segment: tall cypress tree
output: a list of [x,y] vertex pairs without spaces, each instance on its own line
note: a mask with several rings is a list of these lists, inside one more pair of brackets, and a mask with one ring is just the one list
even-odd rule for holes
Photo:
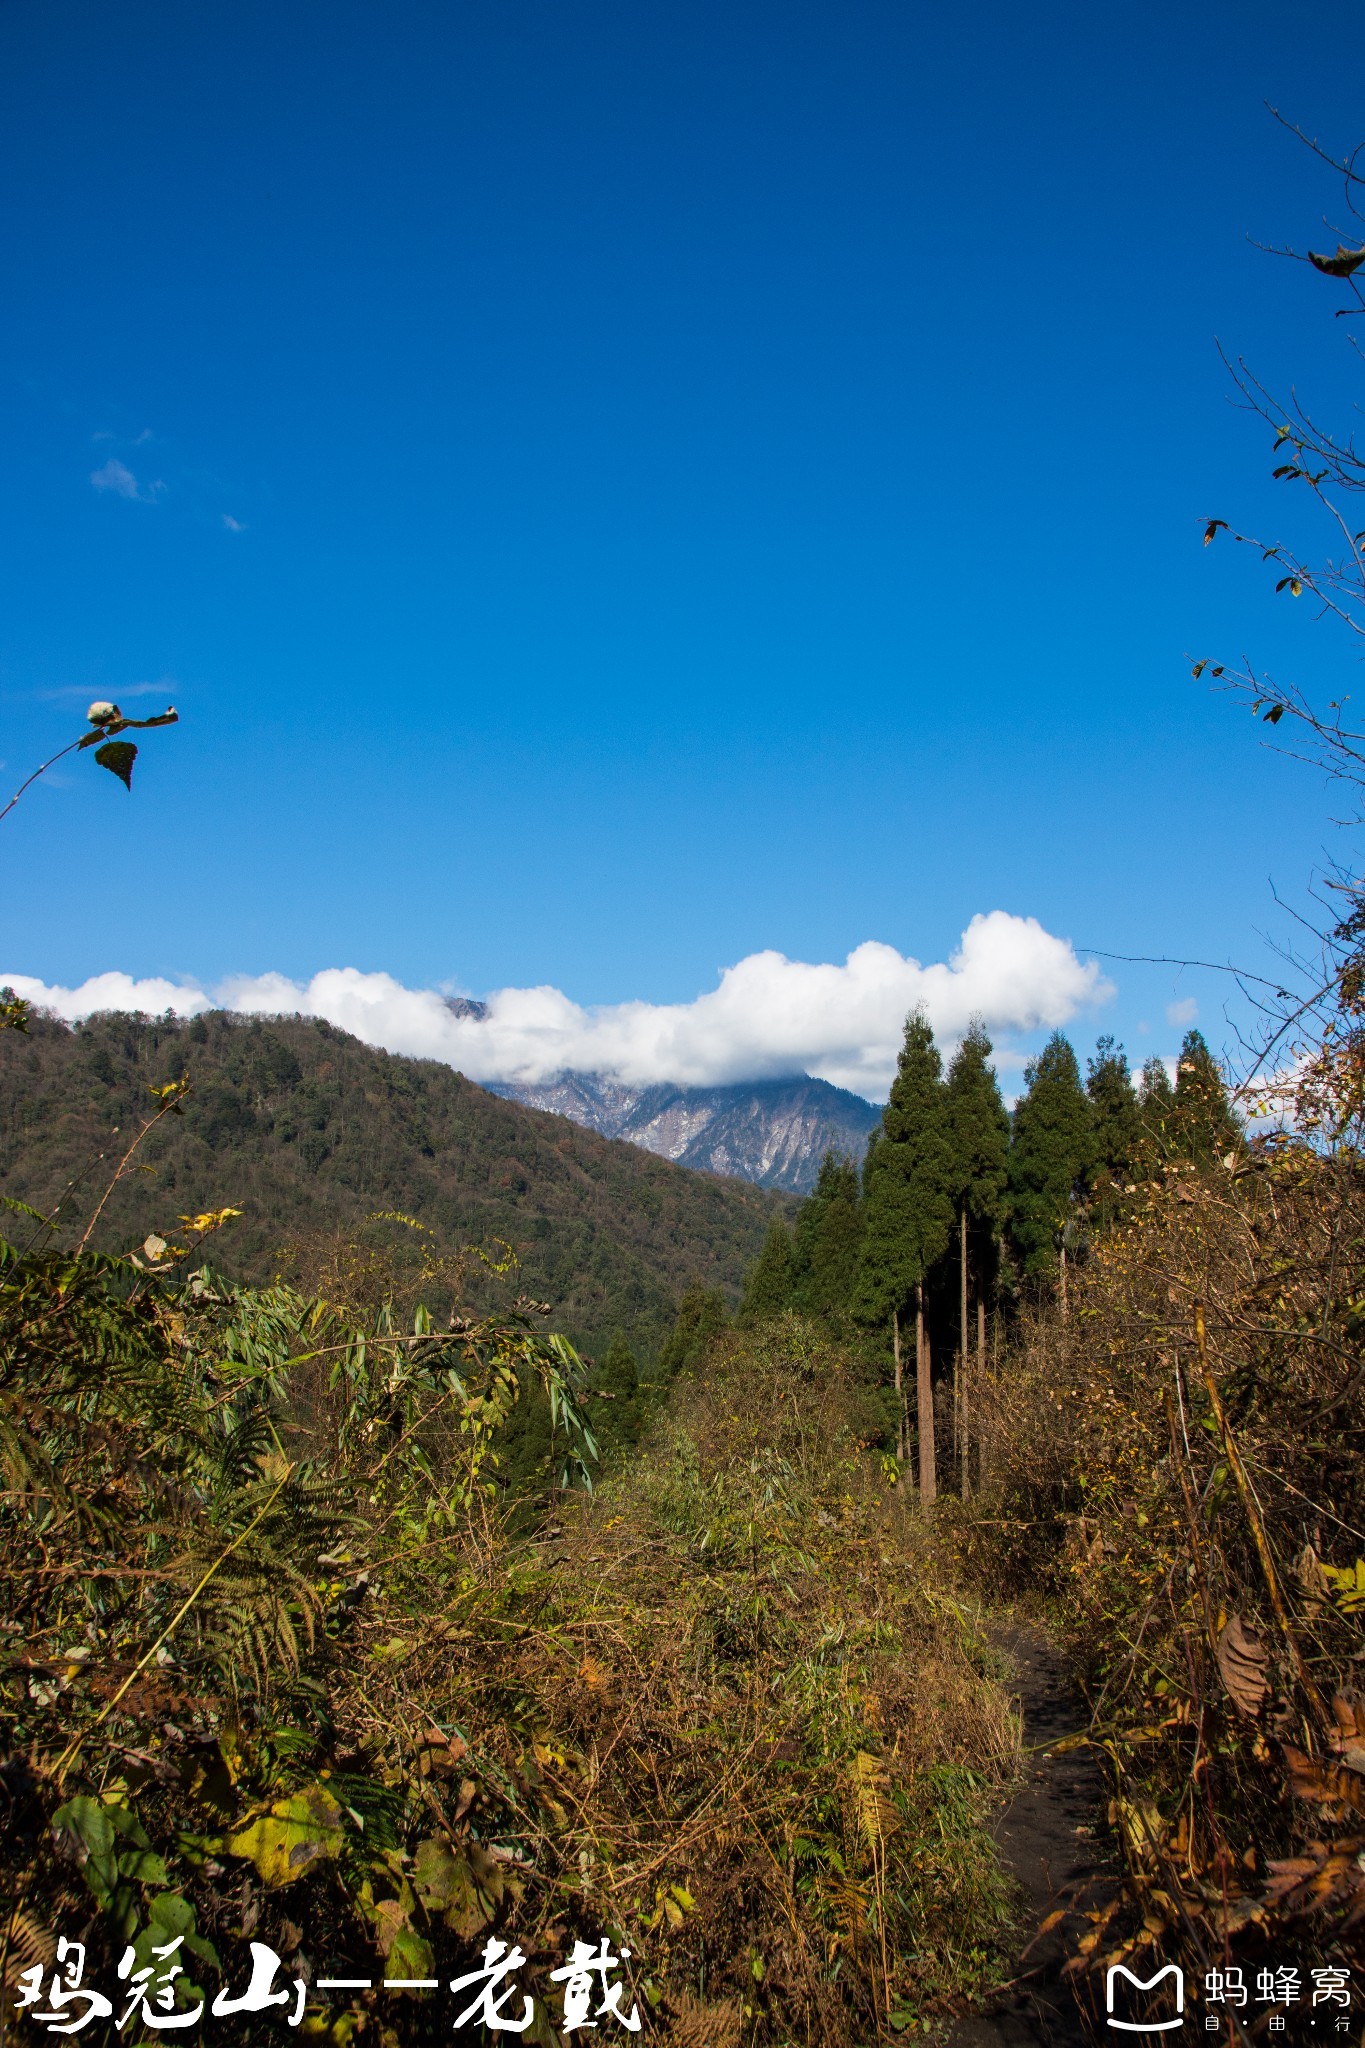
[[1242,1128],[1232,1108],[1221,1073],[1201,1033],[1194,1028],[1185,1035],[1179,1059],[1170,1127],[1174,1147],[1181,1155],[1205,1167],[1242,1147]]
[[922,1501],[931,1502],[936,1494],[931,1355],[924,1317],[924,1284],[929,1272],[947,1248],[953,1220],[953,1165],[940,1058],[926,1017],[918,1010],[907,1019],[904,1044],[880,1130],[866,1157],[864,1176],[864,1229],[853,1293],[854,1314],[869,1324],[890,1325],[900,1414],[898,1449],[903,1457],[907,1449],[900,1346],[901,1318],[913,1298],[916,1311],[916,1370],[920,1489]]
[[1056,1033],[1026,1071],[1026,1093],[1016,1106],[1010,1162],[1012,1230],[1027,1274],[1044,1279],[1060,1272],[1063,1313],[1066,1306],[1066,1232],[1091,1167],[1094,1147],[1090,1112],[1073,1047],[1061,1033]]
[[988,1262],[1003,1220],[1008,1182],[1009,1121],[989,1059],[993,1045],[979,1020],[973,1020],[950,1064],[946,1085],[947,1118],[953,1165],[953,1191],[958,1209],[961,1379],[957,1406],[963,1498],[970,1490],[970,1404],[967,1389],[970,1265],[974,1262],[977,1274],[977,1375],[984,1373],[985,1315],[985,1284]]
[[742,1327],[749,1327],[777,1316],[793,1306],[794,1278],[791,1234],[781,1216],[774,1216],[758,1259],[747,1275],[737,1320]]
[[1108,1036],[1099,1038],[1094,1056],[1088,1061],[1086,1092],[1091,1108],[1094,1148],[1091,1181],[1091,1215],[1100,1228],[1114,1219],[1121,1204],[1123,1191],[1135,1174],[1140,1136],[1140,1106],[1124,1050]]
[[795,1220],[793,1258],[795,1276],[794,1303],[802,1313],[837,1320],[848,1315],[863,1228],[862,1206],[857,1169],[848,1156],[832,1151],[825,1153],[814,1189],[802,1204]]

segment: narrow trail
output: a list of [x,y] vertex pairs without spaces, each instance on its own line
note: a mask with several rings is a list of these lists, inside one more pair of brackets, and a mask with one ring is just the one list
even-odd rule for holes
[[[1022,1936],[1013,1979],[987,2011],[954,2022],[947,2036],[947,2048],[1084,2048],[1095,2040],[1089,1986],[1062,1974],[1087,1923],[1081,1913],[1111,1893],[1117,1878],[1096,1838],[1104,1819],[1104,1784],[1100,1767],[1088,1748],[1053,1753],[1056,1743],[1086,1726],[1086,1709],[1063,1657],[1041,1633],[1026,1624],[1013,1623],[992,1633],[1013,1667],[1011,1690],[1022,1710],[1025,1780],[993,1828],[1003,1862],[1023,1892]],[[1046,1933],[1039,1932],[1049,1915],[1061,1909],[1066,1916]]]

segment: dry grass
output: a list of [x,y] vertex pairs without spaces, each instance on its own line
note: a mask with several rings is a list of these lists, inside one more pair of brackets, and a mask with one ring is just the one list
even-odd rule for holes
[[1131,1879],[1133,1943],[1181,1952],[1199,1968],[1223,1956],[1284,1958],[1361,1961],[1365,1876],[1356,1859],[1365,1830],[1359,1679],[1365,1655],[1359,1561],[1365,1553],[1365,1171],[1358,1156],[1275,1143],[1205,1171],[1173,1166],[1098,1244],[1074,1292],[1071,1317],[1039,1316],[1000,1375],[986,1420],[990,1496],[956,1530],[963,1563],[978,1586],[1045,1595],[1084,1659]]

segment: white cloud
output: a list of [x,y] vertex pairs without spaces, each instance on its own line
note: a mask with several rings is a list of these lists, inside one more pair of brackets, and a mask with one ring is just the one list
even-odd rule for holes
[[1166,1005],[1165,1015],[1168,1025],[1174,1028],[1183,1028],[1192,1026],[1198,1021],[1199,1007],[1196,997],[1188,997]]
[[129,499],[137,499],[139,495],[137,479],[125,465],[114,457],[91,473],[90,481],[98,491],[111,491],[120,496]]
[[[50,988],[26,976],[8,977],[17,992],[71,1020],[111,1007],[189,1015],[213,1006],[254,1014],[296,1013],[322,1017],[373,1046],[447,1062],[476,1080],[539,1081],[570,1068],[603,1073],[637,1085],[662,1080],[703,1085],[807,1072],[875,1099],[883,1098],[895,1069],[906,1013],[922,1003],[942,1045],[951,1046],[977,1014],[994,1036],[1058,1027],[1114,993],[1099,971],[1034,920],[998,911],[974,917],[949,961],[924,965],[883,942],[867,941],[841,965],[795,962],[774,951],[757,952],[722,972],[718,986],[687,1003],[660,1005],[637,1001],[586,1009],[553,987],[507,988],[489,996],[486,1017],[456,1017],[437,991],[408,989],[391,976],[352,968],[327,968],[300,984],[278,974],[228,978],[210,996],[197,987],[104,973],[74,989]],[[1001,1066],[1017,1063],[1006,1047]]]
[[36,1006],[50,1010],[71,1023],[101,1011],[140,1012],[157,1016],[168,1010],[185,1017],[214,1007],[211,998],[196,988],[158,978],[137,979],[116,970],[92,976],[74,990],[46,984],[37,979],[19,974],[0,976],[0,981]]
[[223,527],[234,534],[246,532],[246,524],[230,514],[225,512],[221,515]]
[[142,487],[133,473],[119,460],[113,457],[100,468],[90,473],[90,480],[95,489],[102,492],[108,491],[128,500],[144,503],[154,503],[165,489],[165,483],[158,478]]

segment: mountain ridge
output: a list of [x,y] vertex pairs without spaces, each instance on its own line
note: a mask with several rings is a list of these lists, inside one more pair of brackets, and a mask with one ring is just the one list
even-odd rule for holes
[[488,1082],[482,1085],[499,1097],[553,1113],[696,1170],[747,1180],[759,1186],[802,1195],[813,1188],[824,1153],[834,1149],[860,1161],[882,1111],[853,1093],[808,1075],[699,1087],[664,1082],[635,1086],[602,1075],[570,1071],[543,1083]]

